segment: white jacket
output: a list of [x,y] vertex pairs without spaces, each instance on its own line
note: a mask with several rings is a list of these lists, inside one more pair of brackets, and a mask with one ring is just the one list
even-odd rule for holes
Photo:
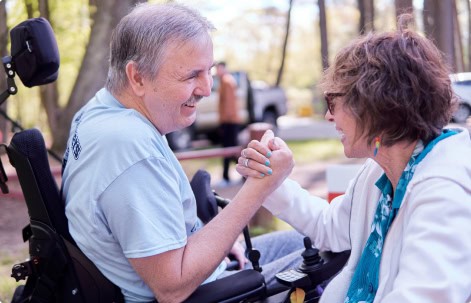
[[[418,165],[414,175],[409,184],[400,209],[388,232],[384,245],[380,267],[379,286],[374,302],[392,303],[421,302],[459,303],[468,302],[471,296],[471,143],[468,131],[459,129],[460,133],[440,141]],[[310,237],[314,245],[321,250],[341,251],[351,249],[351,256],[343,270],[335,277],[327,287],[320,302],[325,303],[344,302],[352,277],[365,244],[370,234],[370,230],[380,193],[375,183],[384,172],[377,163],[369,159],[351,182],[345,195],[335,198],[330,205],[325,200],[312,196],[295,182],[288,179],[268,198],[264,205],[267,209],[305,235]]]

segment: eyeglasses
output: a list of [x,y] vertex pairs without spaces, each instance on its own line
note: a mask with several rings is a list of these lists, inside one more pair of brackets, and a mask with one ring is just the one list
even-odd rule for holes
[[345,93],[334,93],[324,92],[324,97],[329,111],[332,115],[334,114],[335,104],[333,101],[335,98],[345,96]]

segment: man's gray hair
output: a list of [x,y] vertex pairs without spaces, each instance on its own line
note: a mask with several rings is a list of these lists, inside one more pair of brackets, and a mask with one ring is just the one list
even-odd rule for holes
[[111,93],[118,93],[128,85],[125,67],[130,60],[136,62],[138,72],[147,79],[155,78],[162,64],[167,49],[172,43],[183,42],[199,37],[203,32],[207,34],[214,29],[213,25],[197,11],[181,4],[174,3],[160,4],[153,4],[143,3],[137,5],[129,14],[122,18],[112,33],[110,47],[110,62],[106,87]]

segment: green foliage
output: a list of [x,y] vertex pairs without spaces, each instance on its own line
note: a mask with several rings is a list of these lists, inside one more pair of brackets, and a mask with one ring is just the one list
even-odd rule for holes
[[[59,103],[64,106],[67,102],[78,74],[88,41],[90,35],[91,25],[90,13],[95,9],[88,6],[89,1],[81,0],[56,0],[51,2],[51,20],[58,44],[59,51],[61,58],[61,65],[58,80],[60,96]],[[107,40],[104,44],[108,44]]]
[[[90,34],[91,24],[90,13],[95,8],[89,8],[87,0],[49,0],[50,12],[50,22],[53,28],[55,34],[61,60],[58,79],[59,93],[59,104],[64,105],[66,104],[71,92],[83,58]],[[20,121],[25,128],[34,127],[38,127],[45,131],[48,129],[47,124],[47,117],[40,104],[39,93],[39,88],[34,88],[30,89],[23,86],[20,79],[16,78],[16,83],[18,87],[18,94],[8,98],[9,103],[8,112],[11,117]],[[9,1],[7,14],[9,29],[27,19],[26,9],[23,1]],[[39,17],[39,13],[36,6],[33,5],[34,10],[33,17]],[[35,4],[36,0],[31,2]]]
[[10,303],[13,296],[14,290],[19,286],[24,284],[25,282],[23,281],[17,282],[12,278],[8,276],[0,276],[0,302],[5,303]]

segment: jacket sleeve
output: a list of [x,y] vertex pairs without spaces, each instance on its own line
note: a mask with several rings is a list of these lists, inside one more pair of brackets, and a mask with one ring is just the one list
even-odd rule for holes
[[350,249],[349,228],[349,222],[351,201],[350,192],[334,199],[330,205],[326,200],[312,195],[293,180],[287,179],[279,188],[270,195],[263,205],[267,209],[274,215],[286,222],[303,234],[310,237],[313,242],[314,246],[321,250],[327,250],[337,252]]
[[433,178],[415,185],[405,206],[402,214],[407,219],[403,221],[404,236],[402,249],[400,254],[399,269],[394,281],[392,290],[383,298],[382,303],[411,302],[468,302],[471,292],[471,193],[453,181],[442,178]]

